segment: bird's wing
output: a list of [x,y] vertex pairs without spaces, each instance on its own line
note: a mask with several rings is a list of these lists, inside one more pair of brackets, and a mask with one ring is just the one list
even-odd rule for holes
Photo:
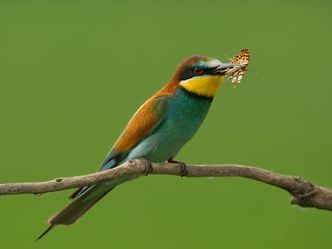
[[[121,160],[143,139],[151,134],[163,121],[166,115],[168,95],[155,95],[144,103],[134,115],[119,138],[116,142],[103,164],[100,170],[105,170],[109,168],[116,167]],[[111,185],[98,184],[96,185],[83,187],[75,191],[70,197],[73,201],[58,213],[51,217],[49,221],[50,225],[38,238],[39,240],[56,225],[61,224],[72,224],[93,206],[97,202],[115,187]]]
[[[142,140],[146,137],[153,133],[156,128],[164,121],[167,107],[168,94],[164,95],[154,95],[143,104],[134,115],[127,125],[123,132],[118,139],[104,161],[99,171],[101,171],[112,168],[117,166],[122,159]],[[80,196],[94,186],[86,186],[88,187],[83,187],[74,192],[69,198],[74,199]]]
[[147,100],[138,110],[131,119],[106,158],[100,170],[104,170],[116,166],[118,162],[122,160],[137,144],[152,133],[163,121],[165,117],[167,106],[168,95],[162,95],[160,96],[154,96]]

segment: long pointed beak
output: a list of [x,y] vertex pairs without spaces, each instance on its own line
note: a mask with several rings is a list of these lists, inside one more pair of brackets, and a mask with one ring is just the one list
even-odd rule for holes
[[214,69],[214,73],[217,75],[227,75],[232,72],[234,72],[235,69],[236,71],[239,66],[238,64],[226,63],[222,63],[221,65]]

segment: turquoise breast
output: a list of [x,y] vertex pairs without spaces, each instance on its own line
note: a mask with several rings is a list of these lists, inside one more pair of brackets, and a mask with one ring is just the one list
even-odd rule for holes
[[188,92],[179,86],[175,94],[169,97],[167,104],[167,112],[164,120],[156,130],[156,131],[142,141],[131,151],[126,159],[127,160],[135,158],[144,157],[153,162],[160,162],[165,161],[171,158],[174,158],[181,148],[193,137],[205,118],[209,110],[213,98],[200,97]]

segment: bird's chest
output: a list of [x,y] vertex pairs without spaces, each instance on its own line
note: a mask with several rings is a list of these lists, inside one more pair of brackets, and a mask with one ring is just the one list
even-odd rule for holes
[[148,139],[153,143],[153,147],[148,156],[154,161],[163,161],[175,156],[185,143],[191,139],[202,123],[208,112],[212,100],[210,99],[200,98],[193,96],[182,90],[181,90],[169,99],[165,120],[159,128],[157,132]]
[[200,98],[191,95],[183,90],[179,89],[168,101],[167,106],[167,111],[163,121],[152,134],[139,143],[129,154],[125,159],[128,160],[133,158],[144,157],[153,162],[161,162],[172,158],[176,155],[186,142],[188,142],[199,128],[207,114],[212,101],[212,99]]
[[167,116],[164,125],[164,129],[168,131],[167,133],[176,140],[185,141],[185,142],[191,138],[197,130],[205,118],[209,110],[212,100],[204,98],[199,98],[188,93],[183,90],[178,90],[176,94],[170,99],[169,103]]

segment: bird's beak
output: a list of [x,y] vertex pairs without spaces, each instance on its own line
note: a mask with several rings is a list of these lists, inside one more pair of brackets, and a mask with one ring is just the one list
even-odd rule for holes
[[213,74],[218,75],[225,76],[223,75],[228,75],[235,71],[236,71],[239,66],[240,65],[229,63],[223,63],[221,64],[213,70]]

